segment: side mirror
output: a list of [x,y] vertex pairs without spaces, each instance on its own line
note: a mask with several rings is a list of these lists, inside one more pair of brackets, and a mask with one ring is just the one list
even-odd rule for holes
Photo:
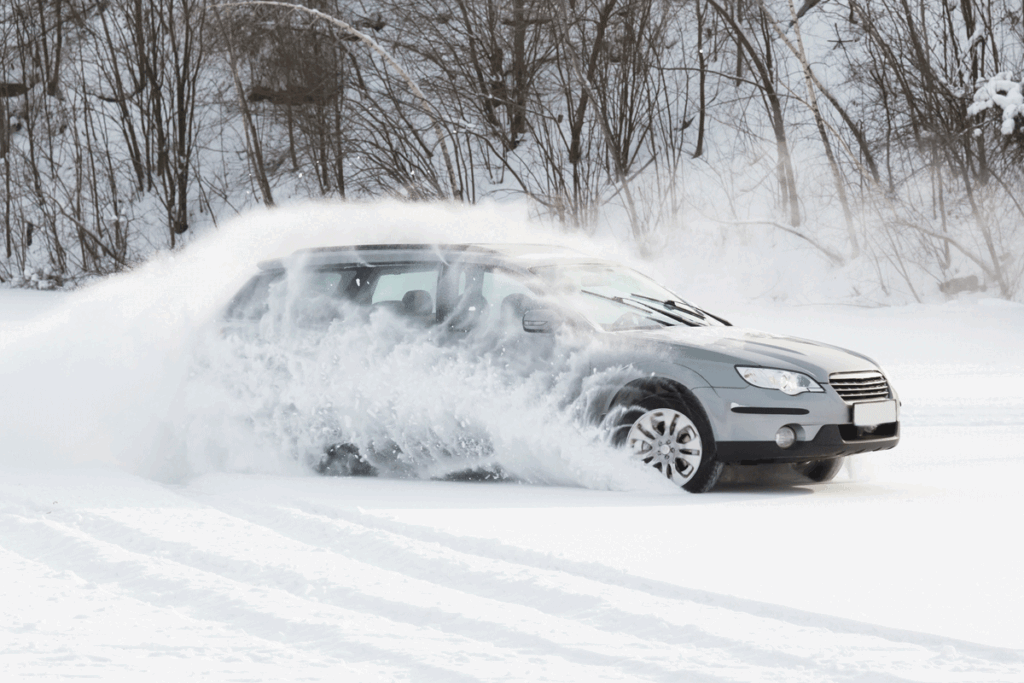
[[525,312],[522,321],[524,331],[530,333],[550,333],[555,331],[560,325],[562,321],[561,317],[556,311],[549,309],[532,309]]

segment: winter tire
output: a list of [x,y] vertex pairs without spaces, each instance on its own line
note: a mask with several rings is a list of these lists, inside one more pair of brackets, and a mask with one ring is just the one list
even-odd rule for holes
[[361,455],[358,448],[352,444],[346,443],[338,443],[327,447],[321,459],[316,465],[315,469],[320,474],[331,476],[377,476],[376,468]]
[[632,458],[650,467],[669,480],[692,493],[702,493],[712,489],[721,475],[723,464],[717,461],[715,441],[708,418],[695,398],[684,389],[665,383],[642,387],[628,387],[619,392],[613,404],[613,415],[617,415],[612,437],[613,443],[626,449]]

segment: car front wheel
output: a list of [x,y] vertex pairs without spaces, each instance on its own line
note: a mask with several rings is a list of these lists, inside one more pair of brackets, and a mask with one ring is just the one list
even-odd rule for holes
[[630,388],[624,389],[616,398],[615,404],[618,415],[613,436],[613,443],[626,449],[633,459],[651,468],[672,482],[693,493],[705,492],[713,488],[722,472],[723,465],[717,461],[714,438],[706,415],[695,399],[672,387],[657,387],[654,392]]

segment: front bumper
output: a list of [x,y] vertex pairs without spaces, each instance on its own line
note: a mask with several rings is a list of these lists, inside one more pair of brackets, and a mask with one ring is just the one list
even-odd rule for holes
[[[896,421],[879,425],[872,434],[854,425],[853,405],[844,401],[827,383],[822,393],[806,393],[790,397],[780,392],[751,387],[742,389],[702,387],[693,390],[712,422],[719,461],[742,464],[800,462],[833,458],[859,453],[890,449],[899,443],[899,414]],[[780,448],[775,442],[777,431],[784,426],[789,426],[797,432],[797,442],[787,449]]]
[[717,459],[722,462],[732,464],[784,463],[827,459],[867,452],[891,449],[899,443],[899,422],[878,425],[874,434],[867,434],[850,424],[821,426],[814,438],[806,441],[798,441],[786,450],[781,448],[773,441],[722,441],[717,443]]

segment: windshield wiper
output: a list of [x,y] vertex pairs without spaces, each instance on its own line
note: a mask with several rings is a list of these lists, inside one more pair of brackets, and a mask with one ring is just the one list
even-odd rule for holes
[[671,324],[653,317],[649,313],[655,313],[680,322],[686,322],[673,315],[648,305],[640,301],[633,301],[620,296],[609,296],[586,290],[580,289],[581,293],[589,295],[617,303],[634,309],[643,313],[646,318],[665,326]]
[[652,320],[666,326],[670,324],[654,318],[650,318],[649,313],[655,313],[678,323],[693,327],[700,325],[678,315],[654,306],[644,302],[619,296],[609,296],[586,290],[580,290],[581,292],[604,299],[608,300],[642,311]]
[[695,306],[684,302],[679,302],[671,299],[665,300],[661,300],[651,297],[631,292],[630,296],[634,298],[654,302],[662,305],[694,316],[702,320],[710,318],[719,322],[726,326],[733,326],[730,322]]

